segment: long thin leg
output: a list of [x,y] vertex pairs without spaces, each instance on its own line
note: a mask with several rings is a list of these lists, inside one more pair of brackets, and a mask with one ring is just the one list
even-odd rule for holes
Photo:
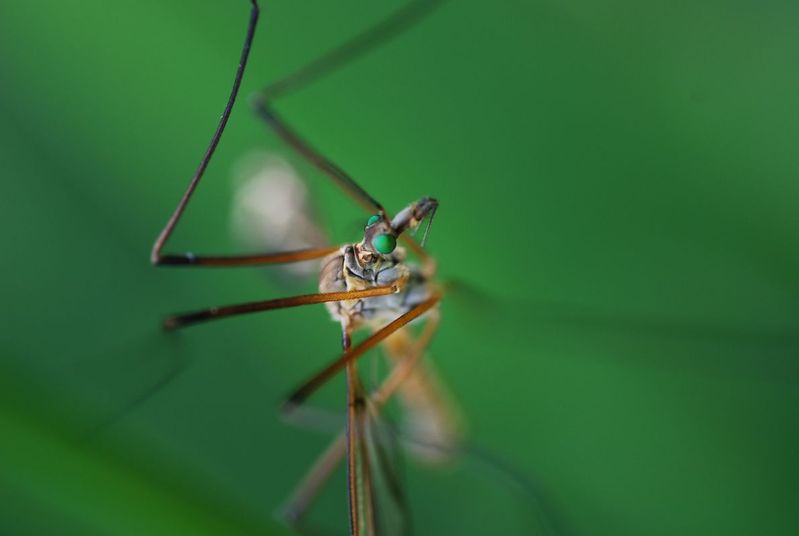
[[[239,89],[248,59],[259,15],[259,9],[256,0],[251,0],[251,10],[248,28],[232,88],[220,120],[203,157],[187,188],[169,219],[154,243],[151,254],[151,262],[156,265],[163,263],[174,264],[175,258],[198,258],[192,255],[162,255],[162,249],[172,233],[182,215],[202,177],[214,153],[226,126],[237,97]],[[228,265],[234,262],[233,258],[227,258]],[[196,264],[188,261],[189,265]]]
[[153,259],[153,263],[159,266],[213,266],[217,267],[248,266],[300,262],[323,257],[338,250],[337,246],[327,246],[329,247],[312,248],[283,252],[254,254],[250,255],[198,256],[189,252],[181,254],[158,254],[158,259]]
[[[404,436],[418,438],[418,442],[409,442],[408,446],[415,459],[432,464],[438,464],[447,460],[447,453],[454,451],[463,439],[464,421],[460,410],[436,372],[434,363],[419,363],[411,367],[401,367],[393,366],[391,376],[374,396],[378,401],[397,389],[403,418],[400,426]],[[404,332],[387,340],[384,346],[387,355],[395,365],[406,362],[409,355],[414,355],[413,346],[416,342],[409,339]],[[436,446],[427,448],[421,447],[425,443]],[[434,324],[426,327],[435,329]]]
[[310,395],[340,370],[393,333],[435,306],[440,301],[441,295],[435,292],[431,297],[416,306],[376,332],[356,346],[345,352],[337,359],[312,377],[290,395],[282,408],[283,412],[287,413],[300,404]]
[[349,63],[385,44],[406,31],[419,22],[443,4],[447,0],[413,0],[398,9],[386,18],[356,35],[340,45],[281,79],[268,85],[257,94],[259,98],[270,101],[303,88]]
[[341,432],[318,459],[295,489],[281,513],[283,519],[290,524],[298,523],[327,480],[346,454],[346,434]]
[[265,100],[258,99],[255,104],[258,115],[290,146],[305,159],[327,175],[357,202],[368,211],[384,213],[383,206],[370,195],[350,176],[342,169],[315,149],[307,142],[301,138],[270,108]]
[[400,8],[385,19],[355,36],[341,45],[276,82],[269,85],[256,94],[252,102],[257,113],[278,135],[300,155],[327,175],[359,204],[368,211],[384,212],[382,205],[370,195],[347,173],[304,140],[283,121],[273,110],[271,104],[280,96],[294,92],[325,76],[391,40],[416,24],[441,4],[444,0],[415,0]]
[[[347,371],[348,398],[347,427],[344,433],[335,439],[293,494],[285,510],[288,521],[296,523],[307,509],[340,460],[346,453],[348,469],[348,481],[351,534],[360,534],[363,527],[375,527],[374,506],[367,456],[367,449],[362,447],[366,402],[355,365],[355,359],[380,342],[429,310],[440,300],[441,294],[435,293],[432,297],[420,304],[375,333],[356,347],[349,349],[349,337],[343,336],[345,352],[341,357],[307,382],[290,397],[283,410],[288,411],[302,402],[310,394],[344,365]],[[375,418],[382,407],[408,376],[431,340],[438,326],[438,314],[433,314],[407,357],[393,368],[391,373],[371,397],[372,408]],[[367,534],[373,534],[372,530],[367,530]]]
[[[349,507],[350,535],[357,536],[361,533],[361,512],[358,506],[362,497],[363,491],[361,484],[366,477],[363,473],[363,455],[358,456],[359,448],[359,442],[363,436],[363,409],[366,403],[358,376],[358,370],[351,361],[347,366],[347,419],[345,450],[347,457],[347,500]],[[341,344],[343,352],[348,352],[352,343],[351,330],[348,322],[342,322],[341,329]]]
[[[382,206],[341,169],[313,149],[292,132],[268,107],[268,102],[277,96],[299,88],[326,74],[401,33],[423,17],[439,4],[441,0],[429,1],[418,0],[408,4],[380,23],[365,31],[336,49],[285,78],[269,86],[259,94],[255,104],[260,113],[284,139],[306,158],[333,178],[335,182],[367,209],[383,212]],[[189,253],[177,254],[164,254],[162,250],[178,223],[207,168],[225,129],[235,103],[249,56],[260,11],[256,0],[251,0],[251,15],[239,63],[228,100],[216,129],[196,171],[178,204],[154,243],[151,253],[151,261],[154,265],[169,266],[244,266],[301,261],[321,257],[335,250],[331,248],[308,249],[279,253],[268,253],[252,255],[212,256]]]
[[164,319],[163,326],[167,329],[175,329],[185,327],[205,321],[214,320],[244,314],[277,309],[329,302],[359,299],[387,295],[399,292],[403,284],[395,284],[389,286],[375,287],[366,290],[320,293],[283,298],[210,308],[171,316]]
[[[269,106],[266,100],[260,98],[255,104],[257,113],[281,138],[299,154],[327,175],[359,204],[368,211],[375,211],[385,214],[385,208],[359,185],[342,169],[315,149],[287,125]],[[432,276],[435,271],[435,263],[423,247],[404,233],[399,239],[407,246],[424,262],[427,276]]]
[[370,535],[375,534],[374,525],[374,511],[368,452],[364,446],[366,407],[366,402],[363,389],[360,382],[355,362],[348,362],[346,366],[348,393],[346,438],[349,513],[350,521],[351,536]]
[[336,247],[314,248],[286,252],[246,255],[216,256],[196,255],[192,253],[174,254],[163,254],[162,250],[178,223],[207,168],[225,129],[237,97],[250,52],[259,15],[259,8],[255,0],[251,0],[252,8],[247,32],[239,63],[229,97],[217,127],[203,157],[188,186],[169,219],[154,243],[151,254],[151,262],[156,265],[167,266],[246,266],[264,264],[298,262],[322,257],[336,250]]
[[[283,514],[286,521],[292,524],[298,523],[335,469],[345,456],[346,452],[346,432],[341,432],[324,452],[295,489],[284,507]],[[377,415],[406,378],[411,374],[438,329],[439,317],[433,309],[428,317],[423,331],[413,345],[413,349],[406,358],[396,364],[381,384],[370,396],[372,408]]]
[[[352,177],[299,136],[286,122],[279,117],[264,98],[255,101],[256,111],[259,115],[283,140],[305,159],[327,175],[359,204],[370,212],[374,211],[385,214],[385,210],[382,205],[363,189]],[[402,234],[399,239],[407,246],[425,263],[426,272],[430,277],[435,271],[435,263],[422,246],[406,234]]]
[[418,361],[423,355],[425,350],[430,343],[438,328],[440,320],[440,316],[436,310],[433,310],[429,316],[422,332],[414,343],[412,351],[404,358],[394,366],[389,374],[377,389],[372,393],[371,398],[374,404],[380,409],[384,405],[416,368]]

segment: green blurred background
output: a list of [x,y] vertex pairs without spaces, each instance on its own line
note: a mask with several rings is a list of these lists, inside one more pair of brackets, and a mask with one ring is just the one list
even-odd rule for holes
[[[477,290],[448,299],[432,355],[469,419],[471,439],[535,484],[535,501],[474,459],[440,472],[407,462],[405,478],[418,534],[703,535],[796,534],[799,313],[799,105],[799,5],[786,1],[452,1],[397,40],[280,103],[278,108],[303,134],[335,159],[392,211],[426,194],[442,201],[429,242],[445,278],[458,278]],[[303,308],[224,321],[168,336],[158,329],[158,318],[169,312],[312,291],[316,283],[287,288],[254,269],[206,270],[154,269],[148,263],[150,245],[185,186],[219,117],[233,75],[248,15],[248,2],[1,1],[0,16],[0,201],[3,235],[0,389],[0,534],[289,534],[272,515],[329,438],[280,423],[275,409],[283,394],[337,353],[339,334],[323,308]],[[277,0],[265,3],[242,96],[287,73],[388,14],[395,1],[297,2]],[[230,229],[231,171],[241,157],[261,148],[292,156],[255,118],[242,97],[207,177],[169,249],[233,253]],[[357,239],[350,231],[365,215],[318,175],[308,172],[316,203],[338,242]],[[312,517],[339,535],[346,527],[344,480],[339,472]],[[343,407],[343,382],[338,378],[314,400],[333,409]]]

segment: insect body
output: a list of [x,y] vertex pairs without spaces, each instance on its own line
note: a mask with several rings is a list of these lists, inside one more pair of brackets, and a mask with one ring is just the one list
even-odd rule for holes
[[[358,535],[372,534],[407,525],[400,522],[381,522],[376,511],[386,512],[385,504],[392,505],[401,513],[404,504],[399,488],[385,461],[383,441],[378,437],[386,431],[376,424],[382,406],[397,392],[407,409],[411,440],[430,458],[440,457],[458,438],[451,410],[438,392],[435,377],[418,362],[438,326],[438,306],[443,290],[434,284],[435,263],[420,245],[407,237],[426,219],[429,223],[439,203],[428,196],[413,203],[391,218],[377,201],[340,168],[297,135],[270,105],[277,96],[302,86],[400,32],[428,12],[435,2],[413,1],[387,19],[322,58],[258,93],[253,101],[257,115],[293,149],[327,175],[362,206],[375,214],[368,219],[361,242],[337,247],[318,247],[285,252],[225,256],[163,253],[163,249],[186,208],[215,151],[231,113],[246,66],[259,14],[257,3],[253,0],[247,35],[231,93],[218,126],[192,180],[154,245],[150,259],[157,266],[246,266],[322,259],[319,293],[218,307],[171,316],[163,322],[168,330],[235,315],[313,304],[325,303],[334,319],[341,324],[343,354],[295,390],[282,408],[287,415],[333,375],[346,369],[347,383],[347,428],[316,464],[291,499],[285,515],[290,521],[299,519],[327,476],[346,454],[351,534]],[[392,360],[392,368],[380,385],[368,393],[360,381],[355,361],[381,342]],[[406,262],[406,249],[397,245],[400,240],[422,261],[419,266]],[[360,328],[371,332],[368,338],[353,346],[351,334]],[[424,319],[423,329],[417,337],[408,330],[409,323]],[[387,485],[385,495],[378,491],[379,481]]]
[[340,321],[345,334],[362,327],[377,329],[430,297],[430,279],[433,273],[424,273],[422,269],[405,264],[406,250],[396,246],[396,237],[407,229],[415,229],[425,216],[434,211],[439,202],[429,198],[425,198],[401,211],[390,223],[383,215],[376,215],[368,219],[363,240],[358,243],[344,246],[341,250],[324,259],[320,278],[319,292],[332,292],[348,290],[360,290],[384,286],[395,286],[400,290],[397,294],[374,298],[328,303],[327,307],[335,319]]
[[[396,246],[396,236],[407,230],[415,231],[428,214],[431,218],[438,206],[436,199],[424,198],[406,207],[389,222],[382,213],[370,217],[365,228],[364,239],[359,243],[346,245],[323,260],[319,286],[320,292],[356,291],[385,286],[392,286],[398,289],[397,293],[384,296],[328,303],[327,307],[334,319],[341,323],[344,348],[350,347],[350,334],[359,329],[377,332],[393,321],[439,295],[441,291],[434,282],[435,264],[431,258],[421,266],[407,262],[407,253],[404,248]],[[411,438],[418,437],[437,447],[432,449],[416,448],[417,452],[434,461],[439,461],[457,443],[458,435],[457,413],[444,397],[433,372],[424,363],[417,363],[413,368],[409,367],[398,389],[405,410],[407,431]],[[393,365],[399,365],[405,360],[415,360],[419,351],[406,328],[402,328],[383,341],[384,348]],[[438,319],[437,309],[426,314],[435,316],[435,323]]]

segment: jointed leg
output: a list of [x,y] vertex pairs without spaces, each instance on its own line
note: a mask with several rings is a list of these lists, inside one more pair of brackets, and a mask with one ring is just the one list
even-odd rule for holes
[[[345,191],[369,211],[384,212],[382,205],[373,198],[344,171],[300,138],[271,110],[270,105],[274,98],[300,88],[398,35],[420,20],[440,4],[443,0],[416,0],[403,7],[383,21],[368,29],[329,53],[261,91],[255,100],[255,106],[261,117],[291,146],[300,154],[328,175]],[[163,254],[163,248],[176,227],[207,168],[224,131],[236,100],[249,55],[259,15],[259,8],[255,0],[251,0],[252,8],[246,36],[239,63],[228,100],[216,129],[196,171],[178,204],[154,243],[151,253],[151,263],[162,266],[244,266],[302,261],[322,257],[332,252],[335,248],[318,248],[276,253],[223,256],[196,255],[192,253],[174,254]],[[425,258],[424,251],[413,242],[405,239],[407,244],[418,254]]]
[[350,526],[352,536],[369,535],[375,535],[374,500],[369,459],[369,452],[366,446],[366,396],[358,374],[356,362],[350,362],[346,364],[347,384],[347,416],[346,439],[348,494]]
[[333,247],[305,249],[287,252],[232,256],[216,256],[196,255],[192,253],[174,254],[163,254],[163,248],[176,227],[207,168],[224,131],[236,100],[249,55],[259,15],[259,9],[255,0],[251,0],[252,8],[247,32],[238,67],[235,74],[233,85],[221,118],[203,157],[188,186],[170,217],[154,243],[151,253],[151,262],[156,265],[167,266],[244,266],[266,264],[296,262],[322,257],[338,249]]
[[253,104],[260,117],[289,145],[300,155],[327,175],[357,202],[369,212],[383,212],[383,206],[366,192],[357,182],[338,166],[314,148],[289,127],[275,112],[271,105],[279,97],[302,88],[396,37],[421,20],[441,4],[443,0],[415,0],[398,9],[384,20],[362,32],[326,54],[260,91],[253,100]]
[[384,212],[383,206],[371,196],[349,175],[337,165],[324,156],[296,134],[269,106],[266,100],[260,99],[256,101],[256,111],[259,115],[283,140],[305,159],[327,175],[340,187],[368,211]]
[[282,511],[282,516],[288,524],[297,524],[332,473],[344,457],[346,453],[346,435],[342,431],[334,440],[318,459],[295,489]]
[[381,408],[416,368],[418,361],[423,355],[425,350],[430,343],[438,328],[440,320],[440,315],[438,310],[432,310],[427,318],[427,321],[422,332],[414,343],[413,348],[409,354],[394,366],[386,378],[376,390],[372,393],[371,398],[377,408]]
[[287,413],[300,404],[311,394],[345,366],[359,357],[396,331],[434,307],[440,301],[441,295],[435,292],[431,297],[416,306],[373,334],[358,345],[346,351],[337,359],[307,381],[289,396],[283,407],[283,411]]
[[[346,432],[341,432],[323,453],[297,487],[289,499],[283,511],[286,520],[293,524],[298,523],[322,488],[325,483],[346,454]],[[370,406],[375,413],[375,418],[401,384],[411,373],[424,353],[438,327],[439,317],[436,310],[432,310],[429,315],[423,331],[413,345],[413,350],[400,362],[396,364],[383,382],[370,396]]]
[[320,303],[351,300],[387,295],[399,292],[402,288],[402,284],[394,284],[389,286],[375,287],[365,290],[322,293],[305,295],[217,307],[171,316],[164,319],[163,324],[166,329],[175,329],[195,324],[200,322],[218,319],[249,313]]
[[406,31],[443,4],[445,0],[413,0],[398,9],[383,20],[361,32],[322,56],[301,67],[292,73],[262,89],[256,97],[270,102],[279,97],[301,89],[377,48]]
[[[191,255],[162,255],[162,250],[166,242],[172,233],[190,200],[210,161],[220,140],[228,121],[237,96],[249,55],[259,14],[259,9],[255,0],[251,0],[252,7],[247,32],[238,67],[234,79],[233,85],[221,118],[201,161],[187,188],[165,226],[154,243],[151,254],[151,263],[156,264],[175,264],[177,258],[198,258]],[[232,264],[234,258],[228,258],[228,264]],[[195,263],[185,262],[190,265]]]
[[310,248],[284,252],[251,254],[252,255],[210,256],[206,255],[198,256],[192,253],[174,254],[167,254],[163,255],[159,252],[157,257],[152,259],[153,263],[160,266],[214,266],[218,267],[247,266],[300,262],[324,257],[340,248],[333,246]]

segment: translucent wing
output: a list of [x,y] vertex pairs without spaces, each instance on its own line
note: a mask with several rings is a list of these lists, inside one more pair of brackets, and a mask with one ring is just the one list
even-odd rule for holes
[[[253,251],[279,251],[323,246],[328,244],[328,237],[321,225],[304,180],[296,169],[285,159],[277,155],[264,152],[250,154],[238,163],[234,179],[234,193],[231,212],[231,228],[238,242]],[[319,274],[318,260],[284,265],[278,268],[287,276],[301,278]]]

